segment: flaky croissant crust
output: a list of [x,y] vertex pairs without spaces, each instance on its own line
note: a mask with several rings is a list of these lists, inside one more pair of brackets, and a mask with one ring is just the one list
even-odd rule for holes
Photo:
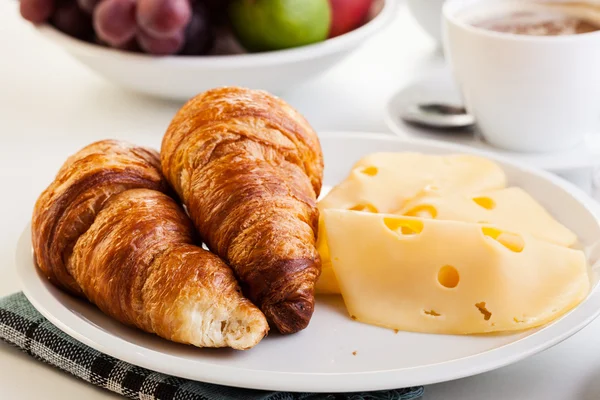
[[264,92],[238,88],[221,88],[206,92],[189,101],[175,116],[164,137],[161,152],[163,172],[183,200],[194,223],[207,245],[233,268],[246,294],[282,333],[293,333],[306,327],[314,311],[314,285],[320,273],[320,260],[315,244],[318,215],[316,200],[322,185],[323,159],[317,135],[302,116],[283,101]]
[[81,290],[66,268],[66,262],[70,256],[76,241],[92,224],[96,215],[111,196],[132,188],[146,188],[163,192],[169,192],[169,186],[161,174],[159,156],[155,151],[135,146],[124,142],[106,140],[91,144],[69,158],[59,171],[54,181],[39,197],[34,208],[32,223],[32,241],[37,264],[50,280],[54,284],[74,294],[81,295]]
[[85,296],[105,313],[121,322],[174,341],[204,347],[232,347],[238,349],[248,349],[257,344],[268,332],[268,324],[263,314],[248,300],[242,296],[233,272],[216,255],[193,245],[193,228],[187,216],[174,200],[160,192],[144,189],[127,190],[112,197],[98,214],[93,224],[78,240],[68,264],[69,271],[82,288]]
[[243,297],[233,273],[218,257],[193,244],[194,231],[191,222],[179,204],[165,193],[170,189],[161,175],[157,152],[117,141],[103,141],[92,144],[67,160],[50,186],[40,197],[35,207],[32,228],[35,258],[38,266],[52,282],[72,292],[86,297],[108,315],[122,322],[174,341],[204,347],[231,347],[242,350],[253,347],[267,334],[268,326],[265,316],[248,300]]
[[[190,184],[190,178],[185,172],[195,170],[207,164],[211,159],[212,153],[225,143],[241,142],[245,139],[250,143],[256,143],[255,155],[270,162],[293,164],[308,177],[316,198],[321,192],[324,164],[318,137],[304,117],[284,101],[263,91],[232,87],[224,87],[205,92],[193,98],[180,109],[173,119],[163,139],[161,150],[161,159],[164,173],[178,193],[190,193],[183,187]],[[202,131],[201,138],[193,133],[197,131]],[[186,203],[189,198],[182,198]]]

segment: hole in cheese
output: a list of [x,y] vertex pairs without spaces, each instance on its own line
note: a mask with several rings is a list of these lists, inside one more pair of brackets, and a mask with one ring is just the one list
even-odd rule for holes
[[486,303],[484,302],[479,302],[481,303],[476,303],[475,305],[484,317],[484,320],[488,321],[491,318],[492,314],[486,307]]
[[455,288],[458,284],[460,279],[459,274],[456,268],[450,265],[446,265],[441,268],[438,273],[438,282],[443,286],[447,288]]
[[417,220],[413,220],[392,218],[384,218],[384,222],[388,229],[392,230],[394,233],[404,235],[415,235],[421,233],[424,227],[422,221]]
[[435,317],[441,316],[442,315],[438,313],[434,310],[423,310],[424,314]]
[[376,207],[371,204],[360,204],[358,205],[357,205],[348,209],[349,210],[354,211],[358,211],[374,213],[378,213],[378,211]]
[[376,176],[378,173],[378,168],[374,166],[370,166],[361,170],[360,172],[366,175],[371,176]]
[[475,203],[484,208],[488,210],[493,210],[496,206],[494,200],[488,197],[477,197],[472,199]]
[[512,233],[502,231],[496,228],[490,227],[483,227],[482,231],[484,235],[491,238],[495,240],[511,251],[518,253],[522,252],[524,249],[525,243],[523,239],[520,235]]
[[403,215],[407,216],[425,218],[435,219],[437,216],[437,212],[436,208],[431,205],[420,205],[410,210]]

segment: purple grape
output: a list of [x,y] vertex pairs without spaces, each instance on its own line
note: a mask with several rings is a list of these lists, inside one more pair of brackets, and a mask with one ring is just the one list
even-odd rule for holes
[[210,20],[218,24],[221,24],[227,21],[227,10],[229,5],[231,1],[229,0],[203,0],[203,3],[206,7],[210,15]]
[[20,12],[23,18],[35,24],[39,24],[44,22],[48,20],[52,14],[54,10],[55,4],[54,0],[20,0]]
[[94,34],[92,38],[91,43],[102,46],[108,46],[108,44],[102,40],[96,35],[98,34]]
[[156,55],[169,55],[178,53],[183,47],[185,39],[184,31],[180,31],[168,38],[157,38],[145,32],[140,28],[137,33],[137,39],[140,46],[145,52]]
[[134,37],[123,45],[116,47],[119,49],[125,51],[131,52],[135,52],[139,53],[143,51],[142,50],[139,45],[136,37]]
[[229,0],[203,0],[204,5],[206,6],[210,13],[211,12],[226,12],[230,2],[232,2]]
[[140,27],[147,33],[151,35],[155,38],[170,38],[175,36],[178,32],[182,32],[189,22],[192,14],[190,0],[138,0],[137,21]]
[[114,47],[119,47],[130,41],[136,35],[137,26],[135,17],[136,9],[136,0],[102,0],[95,9],[93,14],[94,26],[97,35],[103,41]]
[[130,52],[138,52],[136,53],[142,52],[141,48],[140,48],[136,38],[134,37],[122,45],[118,46],[111,46],[107,43],[99,38],[96,34],[91,41],[93,43],[101,46],[110,47]]
[[195,5],[191,19],[185,30],[185,44],[180,54],[189,55],[199,55],[206,54],[214,44],[215,36],[214,32],[209,22],[209,16],[205,7],[201,4]]
[[80,8],[87,13],[91,15],[92,15],[94,10],[100,1],[101,0],[77,0],[77,2]]
[[77,38],[87,40],[91,38],[93,33],[93,29],[90,16],[84,13],[78,6],[76,2],[73,1],[69,2],[63,2],[58,5],[51,18],[51,21],[56,28],[69,35]]

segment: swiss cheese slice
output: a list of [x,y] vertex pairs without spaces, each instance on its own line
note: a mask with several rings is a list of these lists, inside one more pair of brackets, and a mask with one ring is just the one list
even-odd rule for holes
[[505,188],[506,178],[502,169],[495,163],[485,158],[469,155],[449,155],[441,156],[416,153],[375,153],[365,157],[355,164],[347,179],[335,187],[319,203],[320,209],[349,209],[385,213],[397,211],[408,201],[421,194],[469,193]]
[[[375,153],[365,157],[356,163],[345,181],[336,186],[318,204],[321,213],[326,209],[346,209],[377,213],[390,213],[398,211],[408,201],[418,196],[435,195],[444,195],[450,193],[472,193],[504,188],[506,184],[506,178],[502,169],[495,163],[485,158],[469,155],[429,155],[417,153]],[[317,246],[322,260],[322,274],[315,288],[318,293],[340,293],[328,255],[326,233],[322,230],[322,218],[320,222]]]
[[557,221],[534,199],[522,189],[515,187],[477,194],[452,194],[444,196],[432,196],[418,197],[407,203],[397,213],[402,215],[445,220],[451,220],[477,223],[492,224],[509,231],[528,233],[540,239],[568,247],[573,245],[577,239],[575,234]]
[[324,216],[333,265],[347,309],[353,318],[363,322],[400,330],[430,333],[467,334],[527,329],[547,323],[568,311],[584,299],[590,287],[585,256],[583,252],[539,240],[527,234],[517,235],[489,226],[452,221],[444,221],[339,210],[326,210]]

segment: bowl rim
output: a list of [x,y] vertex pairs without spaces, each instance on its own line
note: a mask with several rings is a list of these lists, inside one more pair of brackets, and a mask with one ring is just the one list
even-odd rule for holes
[[74,38],[60,31],[47,23],[36,26],[37,30],[44,36],[60,45],[70,52],[93,57],[104,57],[109,56],[121,61],[136,62],[146,62],[150,60],[157,63],[168,64],[173,66],[190,67],[201,65],[209,67],[230,68],[237,68],[247,66],[259,66],[285,62],[297,62],[316,58],[338,52],[363,41],[386,26],[395,16],[396,0],[384,0],[382,9],[373,19],[361,26],[345,34],[312,44],[288,49],[266,52],[208,56],[183,56],[177,55],[163,56],[135,53],[113,48],[105,47]]

